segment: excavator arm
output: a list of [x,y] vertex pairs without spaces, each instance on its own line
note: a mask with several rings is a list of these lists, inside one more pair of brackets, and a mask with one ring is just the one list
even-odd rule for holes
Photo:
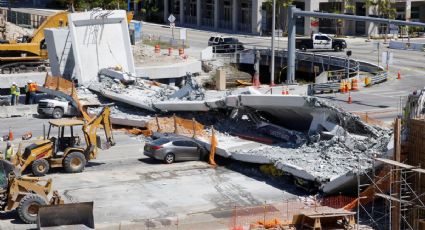
[[114,146],[115,144],[114,138],[112,132],[112,128],[110,120],[110,108],[106,105],[99,114],[83,125],[83,131],[85,138],[87,146],[86,153],[89,156],[88,159],[92,159],[96,158],[98,149],[97,150],[98,145],[97,140],[97,130],[99,126],[103,126],[105,133],[106,139],[109,146]]

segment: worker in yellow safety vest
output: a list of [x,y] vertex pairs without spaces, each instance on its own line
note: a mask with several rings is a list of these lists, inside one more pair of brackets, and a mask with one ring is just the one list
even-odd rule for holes
[[14,153],[13,147],[10,141],[8,141],[7,144],[5,152],[5,157],[3,158],[9,161],[11,160],[12,156]]
[[11,88],[10,87],[11,101],[11,105],[17,105],[19,100],[20,93],[20,89],[19,88],[15,82],[13,82]]

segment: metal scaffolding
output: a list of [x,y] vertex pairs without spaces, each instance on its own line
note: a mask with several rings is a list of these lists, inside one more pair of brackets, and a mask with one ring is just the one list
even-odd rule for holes
[[[380,158],[374,158],[371,172],[361,175],[360,168],[357,174],[358,188],[357,223],[363,225],[367,225],[379,230],[384,230],[389,229],[393,230],[397,229],[404,230],[414,230],[419,229],[419,220],[421,213],[425,211],[425,192],[420,190],[419,184],[421,179],[422,174],[425,174],[425,170],[415,166],[409,165],[388,159]],[[365,194],[360,191],[365,187],[368,187],[371,194]],[[361,202],[365,199],[371,200],[369,202]],[[359,166],[363,163],[359,161]]]

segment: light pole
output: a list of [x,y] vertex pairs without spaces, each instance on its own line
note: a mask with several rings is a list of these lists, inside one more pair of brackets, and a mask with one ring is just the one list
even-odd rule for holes
[[276,0],[273,0],[272,7],[272,28],[271,47],[271,67],[270,74],[271,72],[270,81],[270,85],[273,86],[274,84],[275,66],[275,49],[274,45],[275,35],[275,28],[276,4]]

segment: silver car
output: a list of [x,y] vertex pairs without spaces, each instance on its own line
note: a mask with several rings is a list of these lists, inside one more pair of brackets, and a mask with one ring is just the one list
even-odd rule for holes
[[208,153],[206,149],[196,140],[192,138],[181,136],[171,136],[169,137],[162,137],[151,142],[145,144],[144,151],[144,155],[155,159],[164,161],[165,163],[170,164],[177,161],[183,161],[202,160],[206,159]]

